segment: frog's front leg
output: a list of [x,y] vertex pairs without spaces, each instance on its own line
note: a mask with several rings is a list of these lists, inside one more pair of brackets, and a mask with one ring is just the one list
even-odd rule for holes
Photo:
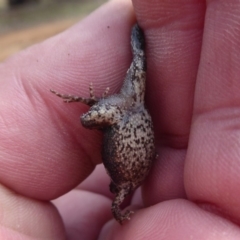
[[[57,96],[63,99],[65,100],[63,101],[67,103],[74,102],[80,102],[85,104],[89,106],[92,106],[97,103],[100,99],[94,95],[92,83],[91,82],[89,87],[90,97],[88,98],[66,94],[62,94],[57,92],[54,90],[50,89],[51,92]],[[106,88],[106,89],[102,95],[102,98],[105,98],[109,90],[109,88]]]

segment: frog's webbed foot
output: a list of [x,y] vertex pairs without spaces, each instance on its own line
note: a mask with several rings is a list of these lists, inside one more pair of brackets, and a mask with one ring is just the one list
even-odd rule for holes
[[[125,197],[131,193],[131,187],[127,188],[124,188],[120,190],[117,192],[112,204],[111,210],[114,217],[120,224],[122,224],[124,220],[130,220],[130,215],[134,213],[133,211],[127,210],[126,211],[122,213],[120,206],[123,201],[124,201]],[[117,190],[116,188],[111,189],[114,190],[112,189]]]
[[119,207],[119,206],[112,205],[112,208],[111,209],[114,217],[122,226],[123,222],[123,221],[128,220],[130,220],[130,215],[134,213],[134,212],[130,210],[126,210],[123,214],[121,211]]
[[[93,89],[93,86],[91,82],[89,87],[90,97],[88,98],[66,94],[62,94],[57,92],[54,90],[50,89],[51,92],[57,96],[63,99],[63,101],[67,103],[74,102],[80,102],[85,104],[89,106],[93,106],[95,104],[99,101],[99,98],[95,97]],[[109,91],[109,88],[106,88],[106,89],[102,95],[102,98],[105,98]]]

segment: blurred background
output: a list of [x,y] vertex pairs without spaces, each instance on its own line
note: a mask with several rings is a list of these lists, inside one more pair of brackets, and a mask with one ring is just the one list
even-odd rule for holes
[[39,42],[64,30],[83,18],[102,4],[108,0],[0,0],[0,62],[4,61],[9,56],[35,43]]

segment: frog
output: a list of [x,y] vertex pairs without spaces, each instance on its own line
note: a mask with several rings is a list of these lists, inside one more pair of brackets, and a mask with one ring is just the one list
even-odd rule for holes
[[121,224],[126,220],[130,220],[130,216],[134,212],[131,210],[122,211],[121,206],[127,196],[134,192],[143,183],[149,172],[153,161],[156,156],[153,125],[152,119],[145,105],[146,77],[146,71],[147,67],[146,62],[144,33],[137,23],[132,27],[131,38],[132,61],[126,75],[119,93],[108,96],[109,88],[107,88],[101,97],[96,97],[93,92],[93,86],[91,83],[89,88],[90,94],[88,98],[66,94],[62,94],[53,90],[49,90],[54,94],[61,98],[67,103],[74,102],[80,102],[89,106],[89,110],[80,117],[81,123],[85,128],[92,129],[97,129],[103,132],[102,157],[103,164],[111,180],[110,185],[110,191],[115,195],[112,203],[111,210],[115,219]]

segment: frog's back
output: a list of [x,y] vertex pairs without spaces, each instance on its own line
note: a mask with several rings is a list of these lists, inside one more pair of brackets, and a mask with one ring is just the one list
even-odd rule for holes
[[155,155],[154,140],[152,121],[151,118],[146,109],[143,109],[139,112],[129,114],[131,115],[126,114],[119,123],[105,130],[104,133],[103,162],[113,182],[118,186],[127,182],[131,182],[134,188],[140,185],[149,171],[152,161]]

